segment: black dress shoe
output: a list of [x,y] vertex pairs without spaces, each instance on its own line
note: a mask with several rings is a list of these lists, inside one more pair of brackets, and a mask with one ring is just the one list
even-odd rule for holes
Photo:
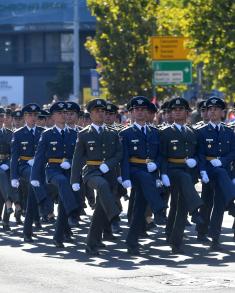
[[150,235],[146,233],[148,232],[144,231],[140,233],[139,238],[148,238],[149,236]]
[[202,225],[204,222],[198,211],[194,211],[192,214],[191,221],[194,223],[198,225]]
[[72,238],[71,238],[70,234],[69,236],[65,236],[64,238],[64,242],[68,243],[75,244],[75,240]]
[[11,229],[8,223],[3,223],[3,231],[6,232],[11,232]]
[[111,233],[103,233],[103,240],[106,241],[114,241],[118,238],[115,236]]
[[135,256],[139,256],[140,254],[139,248],[137,247],[132,247],[128,246],[127,249],[127,253],[130,255]]
[[161,215],[157,215],[154,220],[154,222],[157,224],[155,225],[162,226],[166,225],[167,219],[165,216]]
[[35,241],[31,238],[33,237],[31,236],[24,235],[24,242],[27,243],[32,243]]
[[53,241],[54,245],[58,248],[64,248],[64,246],[63,242],[58,241],[54,239]]
[[211,242],[209,238],[205,235],[198,235],[197,237],[197,241],[201,243],[210,243]]
[[153,230],[157,228],[156,224],[153,222],[149,222],[151,223],[146,223],[146,230],[149,231]]
[[39,221],[35,221],[35,223],[34,224],[36,229],[42,229],[42,226],[40,222]]
[[92,256],[98,256],[99,254],[99,253],[96,247],[91,247],[87,245],[85,251],[86,253]]
[[78,220],[74,217],[70,217],[72,216],[68,217],[68,224],[70,228],[78,227]]
[[52,217],[48,217],[48,222],[51,223],[55,223],[56,221],[55,217],[53,215]]
[[185,254],[184,250],[179,246],[173,245],[171,246],[172,250],[172,254]]
[[106,248],[106,245],[101,241],[96,244],[96,245],[98,249]]
[[122,230],[118,221],[116,221],[112,223],[111,226],[112,231],[114,234],[118,234],[118,233],[122,232]]
[[217,252],[221,251],[224,251],[224,249],[221,245],[218,240],[212,240],[210,247],[210,250],[213,251],[219,251]]

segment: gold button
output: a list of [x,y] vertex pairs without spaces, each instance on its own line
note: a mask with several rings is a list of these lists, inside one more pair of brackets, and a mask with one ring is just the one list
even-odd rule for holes
[[105,152],[107,151],[103,151],[103,154],[107,153]]
[[221,142],[219,142],[219,145],[221,145]]
[[102,146],[105,146],[105,144],[102,144]]

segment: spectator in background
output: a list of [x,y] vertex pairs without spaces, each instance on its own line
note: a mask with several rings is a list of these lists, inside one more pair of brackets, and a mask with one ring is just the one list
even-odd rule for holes
[[4,127],[9,129],[11,130],[13,126],[12,110],[9,108],[8,109],[7,107],[6,112],[4,123]]

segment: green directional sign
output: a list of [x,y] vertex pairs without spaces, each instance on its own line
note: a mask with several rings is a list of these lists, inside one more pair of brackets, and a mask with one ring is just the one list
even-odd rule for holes
[[153,74],[153,84],[158,85],[165,85],[184,84],[188,84],[192,83],[192,62],[190,61],[154,61],[152,62]]

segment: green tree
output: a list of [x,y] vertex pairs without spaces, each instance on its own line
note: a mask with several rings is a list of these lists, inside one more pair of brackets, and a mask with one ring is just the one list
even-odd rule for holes
[[188,34],[190,38],[191,46],[192,47],[197,50],[197,56],[195,60],[197,62],[204,62],[204,67],[205,77],[207,80],[209,86],[219,88],[231,96],[235,91],[235,78],[234,80],[235,72],[235,4],[234,0],[206,0],[208,1],[200,0],[191,0],[188,9],[187,17],[191,20],[188,23]]
[[86,45],[91,54],[94,56],[98,64],[98,70],[102,73],[101,84],[108,89],[109,98],[120,103],[126,102],[132,95],[146,95],[151,98],[152,92],[152,74],[149,44],[149,37],[156,32],[156,21],[157,1],[155,0],[98,0],[88,0],[88,4],[93,14],[97,20],[97,30],[95,38],[87,40]]

